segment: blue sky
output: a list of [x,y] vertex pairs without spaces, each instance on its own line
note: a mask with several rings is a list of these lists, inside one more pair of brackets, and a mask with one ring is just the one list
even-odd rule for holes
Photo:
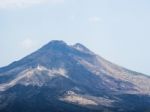
[[147,74],[150,74],[149,66],[150,64],[150,54],[149,50],[150,46],[150,0],[0,0],[0,52],[1,50],[0,67],[4,66],[29,54],[43,45],[47,43],[51,40],[63,40],[70,44],[74,44],[78,42],[83,44],[95,52],[108,60],[125,67],[140,72]]

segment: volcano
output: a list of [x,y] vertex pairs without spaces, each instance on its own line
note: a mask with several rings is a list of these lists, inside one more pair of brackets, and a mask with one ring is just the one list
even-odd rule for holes
[[117,65],[110,62],[98,55],[79,43],[72,45],[68,45],[62,41],[55,40],[50,42],[38,50],[18,61],[16,61],[5,67],[0,68],[0,112],[150,112],[150,77],[141,73],[136,72]]

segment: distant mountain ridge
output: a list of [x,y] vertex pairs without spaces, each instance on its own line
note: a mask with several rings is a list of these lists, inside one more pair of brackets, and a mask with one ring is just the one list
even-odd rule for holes
[[150,111],[150,77],[143,74],[132,71],[114,64],[108,61],[91,51],[80,43],[73,45],[68,45],[63,41],[54,40],[50,42],[38,50],[20,60],[13,63],[5,67],[0,68],[0,112],[34,112],[32,111],[41,112],[105,112],[146,112]]

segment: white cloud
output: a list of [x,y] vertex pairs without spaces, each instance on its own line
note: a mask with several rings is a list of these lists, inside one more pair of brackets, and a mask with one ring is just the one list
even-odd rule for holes
[[24,8],[29,7],[33,5],[36,5],[48,3],[62,3],[65,1],[63,0],[0,0],[0,8],[6,9],[13,8]]
[[99,17],[95,16],[91,17],[89,17],[88,20],[90,22],[99,22],[103,20]]
[[21,45],[23,49],[31,49],[35,47],[36,46],[36,42],[33,40],[29,38],[27,38],[21,42]]

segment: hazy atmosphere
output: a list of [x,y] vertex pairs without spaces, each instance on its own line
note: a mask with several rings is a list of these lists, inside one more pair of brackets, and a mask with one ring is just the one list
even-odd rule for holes
[[96,53],[105,58],[115,63],[130,69],[150,75],[149,67],[150,63],[150,54],[149,50],[150,46],[149,42],[150,42],[150,0],[10,0],[0,0],[0,48],[1,54],[0,65],[1,67],[7,65],[15,60],[18,60],[36,50],[45,44],[52,40],[62,40],[70,44],[80,43],[84,45]]

